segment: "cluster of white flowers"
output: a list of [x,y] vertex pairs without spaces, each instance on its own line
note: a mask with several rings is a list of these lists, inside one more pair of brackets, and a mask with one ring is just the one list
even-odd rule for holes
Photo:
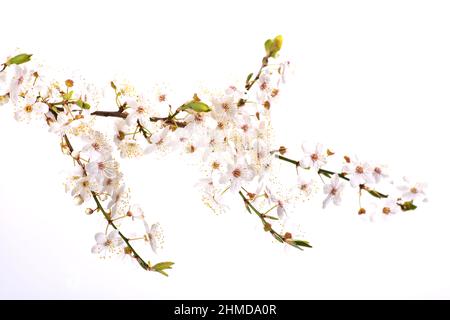
[[[156,252],[163,246],[163,237],[159,223],[148,225],[142,210],[132,202],[130,190],[125,185],[118,161],[114,157],[114,148],[110,137],[95,129],[95,118],[91,114],[89,101],[93,101],[90,89],[81,87],[72,80],[66,80],[63,84],[43,78],[37,71],[26,68],[19,64],[7,68],[1,73],[0,92],[4,103],[10,101],[16,109],[15,114],[16,120],[27,122],[34,120],[40,120],[48,125],[49,131],[60,138],[62,151],[74,160],[75,167],[65,183],[66,191],[70,193],[77,205],[86,204],[85,212],[90,215],[97,211],[104,216],[107,225],[106,231],[95,234],[96,243],[92,248],[92,252],[103,257],[109,256],[113,253],[132,257],[138,261],[140,265],[148,270],[153,270],[154,266],[147,262],[134,250],[134,244],[138,241],[146,242],[150,251]],[[95,203],[94,210],[88,206]],[[155,270],[164,273],[164,269]],[[170,268],[170,264],[166,265],[166,269]]]
[[[418,202],[425,199],[424,184],[412,184],[397,189],[388,195],[374,189],[387,178],[384,167],[371,165],[345,156],[339,170],[335,172],[324,169],[330,158],[337,158],[334,153],[319,144],[315,146],[302,145],[300,161],[286,158],[287,148],[274,145],[271,124],[271,110],[279,96],[289,68],[289,62],[279,62],[277,58],[282,42],[281,35],[265,42],[266,53],[258,73],[249,75],[242,90],[233,85],[218,93],[197,94],[180,105],[176,105],[172,95],[167,89],[161,88],[148,97],[138,94],[129,86],[121,86],[110,82],[115,94],[116,110],[102,110],[102,102],[92,88],[68,79],[63,84],[43,78],[39,72],[23,66],[32,56],[24,54],[9,58],[0,73],[0,105],[10,101],[17,109],[15,116],[18,121],[45,120],[51,131],[61,138],[61,150],[73,158],[77,168],[67,181],[66,188],[78,204],[95,202],[94,209],[86,208],[87,213],[99,212],[105,217],[107,224],[106,232],[95,234],[96,243],[91,252],[103,255],[119,252],[133,257],[146,269],[166,274],[164,270],[170,268],[173,263],[163,262],[153,266],[141,258],[132,245],[136,241],[147,241],[155,253],[162,245],[162,233],[158,222],[150,225],[145,221],[142,209],[132,203],[129,189],[125,186],[118,162],[113,156],[116,152],[126,159],[154,153],[181,152],[201,159],[204,174],[198,183],[204,202],[217,213],[228,209],[224,194],[236,194],[242,199],[247,210],[259,217],[264,229],[277,240],[299,249],[310,246],[307,241],[296,239],[299,230],[279,231],[285,229],[290,199],[274,191],[271,181],[274,161],[281,160],[295,165],[297,173],[297,192],[308,197],[313,193],[314,176],[323,179],[324,209],[329,203],[340,204],[346,183],[356,189],[360,197],[363,191],[383,202],[378,211],[385,215],[415,209]],[[115,121],[115,134],[111,138],[95,128],[97,117],[113,117]],[[135,225],[133,235],[124,233],[122,227],[124,223]],[[368,214],[360,199],[359,214]],[[268,210],[258,210],[258,206],[266,206]],[[276,217],[269,213],[276,210]]]
[[[305,183],[305,177],[310,177],[311,172],[316,173],[317,177],[331,179],[327,182],[323,181],[323,191],[325,195],[323,202],[323,209],[331,202],[338,206],[341,203],[344,190],[347,185],[356,190],[359,195],[359,203],[358,214],[370,220],[375,220],[380,216],[386,216],[394,214],[400,211],[405,211],[414,210],[418,203],[427,201],[425,194],[426,183],[411,183],[405,177],[402,185],[395,185],[389,176],[384,165],[373,165],[364,161],[360,161],[357,157],[351,158],[348,156],[338,157],[329,149],[325,149],[320,143],[313,147],[303,143],[302,150],[302,158],[298,161],[288,158],[280,154],[276,156],[281,160],[291,163],[304,170],[298,171],[299,179],[302,184],[303,190],[314,182],[311,178]],[[374,198],[382,201],[370,202],[365,207],[361,200],[363,192],[368,194],[370,198]],[[331,164],[340,169],[335,172],[324,169]],[[381,187],[386,193],[382,193],[377,190]],[[343,161],[329,161],[340,159]]]

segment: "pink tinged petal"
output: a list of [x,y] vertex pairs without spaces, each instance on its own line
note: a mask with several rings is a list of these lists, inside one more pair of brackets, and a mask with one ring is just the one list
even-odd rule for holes
[[91,252],[94,254],[98,254],[102,252],[105,248],[105,246],[97,244],[98,245],[94,245],[91,249]]
[[45,113],[49,111],[49,109],[48,105],[41,102],[37,102],[39,103],[35,103],[33,107],[36,108],[34,109],[40,113]]
[[151,234],[151,230],[149,225],[148,224],[144,219],[143,221],[144,227],[147,234]]
[[120,238],[119,231],[117,230],[113,230],[108,234],[107,239],[112,241],[118,238]]
[[107,239],[106,235],[103,233],[98,233],[95,235],[95,239],[97,243],[97,244],[101,244],[102,245],[106,243]]
[[336,194],[334,197],[333,201],[335,205],[340,205],[341,201],[341,198],[339,194]]
[[286,218],[286,213],[285,209],[281,206],[278,206],[277,209],[277,214],[280,220],[284,220],[285,216]]
[[351,186],[355,188],[359,186],[360,184],[360,177],[357,175],[352,175],[350,179],[350,182]]
[[313,151],[312,146],[307,143],[303,143],[302,145],[302,149],[304,153],[308,154],[308,155],[312,153]]
[[153,236],[151,237],[150,238],[150,245],[152,249],[152,250],[154,253],[158,253],[158,247],[157,242]]
[[332,195],[331,194],[327,194],[329,195],[324,199],[323,204],[323,209],[325,209],[329,202],[332,198]]

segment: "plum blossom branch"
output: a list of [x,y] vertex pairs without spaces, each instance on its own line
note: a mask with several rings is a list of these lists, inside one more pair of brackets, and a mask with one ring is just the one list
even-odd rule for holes
[[[340,170],[332,171],[325,168],[334,153],[318,144],[314,149],[302,144],[300,161],[286,157],[287,147],[274,148],[274,138],[271,123],[271,110],[276,103],[287,77],[290,63],[278,60],[283,40],[280,35],[264,42],[265,53],[257,73],[248,75],[242,91],[233,84],[218,92],[210,91],[195,93],[181,105],[168,88],[158,87],[150,96],[137,93],[131,85],[111,82],[116,110],[99,110],[100,106],[112,104],[103,100],[103,93],[79,80],[51,81],[41,76],[41,72],[27,67],[32,55],[20,54],[9,58],[0,67],[0,105],[9,103],[16,108],[14,116],[18,121],[44,120],[51,132],[61,137],[61,150],[75,161],[77,170],[69,175],[66,187],[78,205],[95,202],[95,208],[86,208],[86,214],[100,212],[107,223],[105,232],[96,233],[92,252],[104,256],[117,253],[133,258],[143,269],[167,275],[166,270],[171,269],[173,262],[161,262],[151,266],[137,245],[147,243],[154,254],[162,248],[163,236],[159,223],[147,224],[142,208],[132,203],[129,189],[125,186],[118,162],[114,156],[115,151],[123,158],[137,158],[147,154],[175,152],[182,153],[200,165],[202,177],[197,185],[201,192],[202,201],[217,214],[229,210],[225,199],[228,194],[239,195],[248,212],[257,216],[265,231],[278,241],[301,250],[312,246],[295,233],[295,228],[283,232],[291,219],[290,204],[299,199],[309,199],[314,193],[314,178],[320,178],[325,196],[323,207],[340,204],[345,187],[349,185],[357,191],[360,215],[369,216],[379,214],[386,216],[402,211],[414,210],[418,202],[425,201],[425,184],[408,182],[394,189],[390,183],[382,188],[392,188],[387,194],[376,190],[388,175],[382,166],[376,166],[345,156]],[[297,172],[297,184],[287,191],[278,187],[283,184],[274,167],[275,158],[294,165]],[[114,122],[114,133],[109,135],[95,128],[99,117],[105,117]],[[372,211],[362,205],[361,195],[363,190],[383,203]],[[133,233],[124,230],[123,225],[132,227]],[[174,111],[171,106],[178,106]]]
[[[123,234],[113,221],[110,214],[106,212],[101,203],[97,194],[93,190],[91,193],[94,200],[97,206],[97,210],[101,212],[109,225],[119,232],[117,233],[126,244],[125,252],[128,254],[132,254],[142,268],[146,270],[151,270],[151,265],[146,262],[142,258],[133,247],[130,243],[128,238],[123,235]],[[75,151],[66,133],[62,136],[71,155]],[[75,159],[75,160],[82,169],[86,177],[87,175],[86,168],[79,158]]]
[[253,206],[250,199],[246,198],[242,191],[239,191],[239,194],[243,200],[246,207],[249,212],[254,212],[260,219],[263,225],[264,231],[268,232],[279,242],[287,244],[302,251],[304,247],[312,248],[308,241],[296,239],[293,239],[291,232],[287,232],[283,235],[275,231],[270,223],[265,219],[269,219],[267,218],[278,220],[278,219],[267,215],[261,212]]

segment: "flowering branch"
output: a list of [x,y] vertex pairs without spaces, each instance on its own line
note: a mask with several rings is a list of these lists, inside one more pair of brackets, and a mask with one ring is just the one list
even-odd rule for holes
[[[319,144],[312,148],[302,144],[300,160],[286,157],[287,147],[274,148],[271,121],[271,109],[275,104],[288,74],[289,62],[278,62],[283,40],[280,35],[265,42],[265,53],[258,72],[248,74],[242,91],[233,85],[218,93],[196,93],[173,111],[174,103],[169,89],[159,87],[150,98],[137,93],[130,85],[110,83],[115,95],[116,110],[99,110],[103,96],[94,88],[68,78],[63,83],[45,80],[38,71],[21,66],[31,60],[31,54],[21,54],[8,58],[0,67],[0,105],[11,103],[16,109],[14,116],[19,121],[44,120],[50,131],[61,138],[61,150],[75,161],[77,169],[69,175],[66,188],[78,205],[95,203],[95,208],[85,208],[87,215],[98,211],[106,221],[106,230],[95,235],[96,244],[92,248],[92,252],[104,257],[113,253],[130,257],[144,269],[167,275],[166,270],[172,268],[173,262],[162,262],[152,265],[138,248],[139,244],[147,243],[155,255],[162,248],[163,238],[159,223],[148,224],[141,208],[131,202],[130,190],[126,187],[114,153],[118,152],[122,158],[137,158],[147,154],[174,151],[198,157],[203,177],[197,185],[201,191],[203,203],[216,212],[224,212],[229,208],[224,200],[228,194],[239,195],[249,213],[254,214],[261,222],[265,231],[278,241],[301,250],[312,247],[308,241],[300,239],[297,225],[283,232],[290,220],[289,208],[292,201],[302,197],[309,199],[314,193],[315,178],[320,178],[325,196],[323,208],[331,203],[340,204],[344,187],[349,185],[357,190],[359,206],[358,214],[372,218],[378,215],[386,217],[397,212],[415,210],[418,202],[425,201],[425,184],[408,182],[396,188],[391,182],[381,188],[389,193],[376,191],[388,176],[383,167],[344,156],[341,170],[331,171],[325,168],[329,161],[336,158],[333,152]],[[279,189],[279,176],[274,172],[273,159],[293,164],[297,172],[297,183],[292,194]],[[115,125],[114,135],[110,137],[95,128],[98,117],[111,118]],[[362,205],[363,190],[382,203],[372,208]],[[258,210],[267,207],[266,211]]]
[[[125,243],[126,245],[125,249],[124,249],[127,254],[132,254],[142,268],[146,270],[152,270],[150,263],[146,263],[136,251],[130,243],[128,238],[123,235],[123,234],[115,224],[111,218],[111,214],[106,212],[101,203],[99,199],[98,194],[92,191],[92,196],[97,206],[96,210],[101,212],[107,221],[108,225],[112,226],[114,229],[118,231],[118,234]],[[67,135],[64,133],[63,138],[67,147],[71,154],[75,151]],[[85,176],[88,176],[84,165],[79,158],[75,160],[82,169]]]
[[267,219],[277,220],[279,219],[262,213],[254,207],[249,199],[245,197],[242,191],[239,191],[239,194],[242,198],[247,209],[251,214],[252,210],[260,219],[264,227],[264,231],[269,232],[278,242],[285,243],[291,246],[300,250],[304,250],[301,248],[304,247],[312,248],[308,241],[296,239],[293,239],[291,233],[287,232],[283,235],[282,235],[274,230],[269,222],[267,222]]

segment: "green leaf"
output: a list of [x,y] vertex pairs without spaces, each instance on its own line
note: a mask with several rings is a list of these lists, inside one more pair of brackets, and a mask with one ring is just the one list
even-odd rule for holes
[[154,270],[157,272],[167,277],[169,276],[168,273],[164,272],[166,271],[160,270]]
[[284,242],[283,238],[279,235],[273,231],[271,231],[272,236],[278,241],[282,243]]
[[70,91],[68,92],[63,95],[63,99],[66,100],[70,100],[74,92],[75,91]]
[[211,108],[206,104],[200,101],[192,101],[188,103],[184,105],[183,104],[182,110],[190,109],[197,112],[210,112],[211,110]]
[[157,263],[157,264],[151,267],[152,272],[153,271],[158,272],[164,275],[164,276],[168,276],[168,274],[163,270],[171,269],[174,264],[173,262],[160,262],[162,263]]
[[309,243],[308,241],[302,240],[293,240],[293,243],[297,245],[298,246],[312,248],[312,247]]
[[75,103],[77,106],[83,109],[86,109],[87,110],[91,108],[90,104],[89,104],[85,102],[80,99],[78,99]]
[[83,101],[80,99],[78,99],[75,103],[78,107],[82,108],[83,106]]
[[400,205],[402,211],[407,211],[414,210],[418,207],[417,206],[413,204],[413,201],[408,201],[401,204]]
[[172,266],[175,264],[172,262],[160,262],[153,266],[152,265],[152,270],[159,272],[160,271],[167,269],[172,269]]
[[330,173],[327,172],[319,169],[319,172],[318,173],[325,176],[325,177],[330,178],[331,178],[331,177]]
[[252,78],[253,74],[254,73],[250,73],[247,77],[246,80],[246,84],[248,84],[249,83],[251,78]]
[[369,194],[377,198],[381,198],[380,199],[388,197],[386,195],[382,194],[379,192],[375,190],[371,189],[366,189]]
[[8,59],[9,60],[5,63],[7,67],[8,66],[14,64],[19,65],[27,62],[31,60],[31,58],[32,54],[20,54]]

